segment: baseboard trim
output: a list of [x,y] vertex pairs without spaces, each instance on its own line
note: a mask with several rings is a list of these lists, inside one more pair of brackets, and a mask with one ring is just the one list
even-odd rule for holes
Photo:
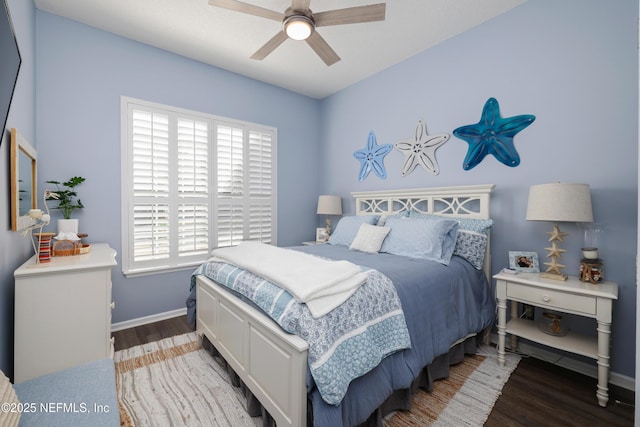
[[112,332],[114,332],[144,325],[151,323],[185,315],[186,315],[187,311],[187,307],[183,308],[156,314],[133,319],[121,322],[113,323],[111,328]]
[[[527,355],[556,365],[573,371],[596,379],[598,375],[596,363],[591,364],[547,350],[547,349],[539,347],[520,341],[518,344],[519,352]],[[610,371],[609,378],[609,383],[616,386],[635,392],[635,379],[625,375]],[[491,342],[497,345],[498,339],[497,334],[491,334]]]

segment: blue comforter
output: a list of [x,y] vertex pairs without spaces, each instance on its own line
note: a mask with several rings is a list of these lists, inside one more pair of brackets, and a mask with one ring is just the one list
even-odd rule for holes
[[319,245],[294,247],[298,250],[333,259],[345,259],[362,266],[376,269],[392,280],[403,308],[412,348],[395,353],[387,357],[373,370],[351,382],[347,393],[339,405],[330,405],[323,400],[310,375],[307,376],[309,394],[313,407],[314,426],[353,426],[364,422],[369,416],[394,390],[407,388],[425,366],[429,365],[436,357],[447,352],[452,344],[471,333],[479,332],[495,322],[495,299],[483,273],[464,260],[454,256],[447,267],[435,262],[381,253],[372,254],[349,250],[346,246],[324,244]]
[[210,261],[201,265],[192,275],[191,288],[195,288],[195,276],[203,275],[247,298],[273,319],[286,331],[302,338],[309,344],[308,356],[308,366],[317,388],[326,402],[333,405],[338,404],[346,393],[350,382],[374,368],[388,355],[410,347],[410,340],[401,305],[394,286],[389,279],[374,269],[366,269],[367,280],[342,304],[324,316],[315,319],[306,304],[298,302],[290,293],[271,282],[248,271],[225,262]]

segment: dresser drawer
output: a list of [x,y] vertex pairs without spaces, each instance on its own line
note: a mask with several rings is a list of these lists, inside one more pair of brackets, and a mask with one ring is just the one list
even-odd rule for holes
[[550,308],[555,308],[565,311],[572,311],[592,315],[596,315],[596,298],[587,296],[555,291],[553,290],[511,283],[507,285],[507,299],[512,299]]

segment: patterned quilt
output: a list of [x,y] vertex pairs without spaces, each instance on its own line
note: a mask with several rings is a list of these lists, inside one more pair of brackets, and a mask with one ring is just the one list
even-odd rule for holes
[[376,270],[363,268],[368,277],[366,282],[342,305],[320,318],[314,318],[304,303],[299,303],[286,291],[274,284],[243,269],[221,262],[207,262],[199,267],[192,275],[191,288],[195,287],[195,276],[203,275],[220,284],[225,286],[249,299],[281,326],[287,332],[299,336],[309,344],[308,361],[310,371],[323,400],[332,405],[340,404],[352,380],[365,374],[375,367],[387,356],[397,351],[412,347],[400,301],[393,283],[388,277]]

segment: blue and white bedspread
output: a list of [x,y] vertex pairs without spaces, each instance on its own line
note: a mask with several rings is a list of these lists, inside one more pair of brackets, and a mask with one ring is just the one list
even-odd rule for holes
[[249,299],[273,319],[287,332],[299,336],[309,344],[308,365],[317,387],[324,401],[331,405],[338,405],[345,395],[350,382],[373,369],[387,356],[397,351],[411,347],[411,342],[400,300],[393,284],[388,277],[374,269],[363,269],[368,275],[367,281],[343,304],[320,318],[314,318],[305,304],[297,302],[288,292],[268,281],[250,272],[226,263],[210,261],[200,266],[191,277],[191,289],[195,287],[195,276],[203,275]]

